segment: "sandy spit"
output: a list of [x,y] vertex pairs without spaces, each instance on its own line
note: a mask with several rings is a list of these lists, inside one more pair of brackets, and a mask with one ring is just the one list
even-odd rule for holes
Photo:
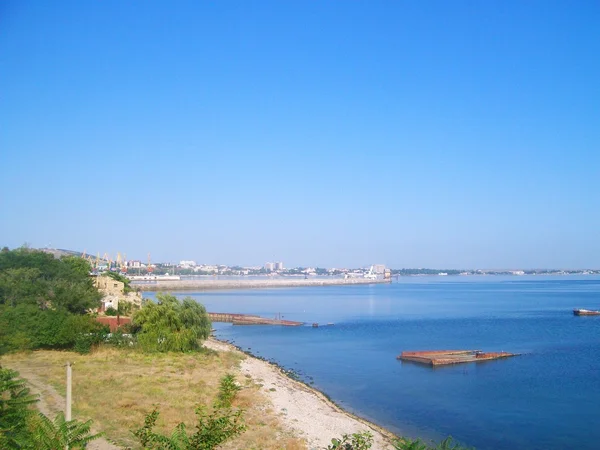
[[[373,450],[387,450],[393,448],[390,443],[393,435],[384,429],[357,417],[343,410],[331,402],[320,392],[283,374],[280,368],[265,361],[247,355],[241,363],[241,375],[250,375],[255,382],[262,384],[261,391],[272,403],[274,411],[278,412],[282,423],[296,435],[306,440],[309,449],[325,449],[331,442],[332,438],[363,431],[370,431],[374,437]],[[232,345],[217,340],[210,337],[204,344],[208,348],[219,351],[240,351]]]

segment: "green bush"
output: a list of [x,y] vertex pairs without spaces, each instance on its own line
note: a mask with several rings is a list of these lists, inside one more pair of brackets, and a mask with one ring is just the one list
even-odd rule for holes
[[[221,379],[219,395],[210,412],[205,406],[198,406],[195,411],[198,420],[195,433],[188,436],[185,423],[180,423],[169,436],[159,434],[152,432],[160,413],[156,409],[146,416],[144,425],[132,433],[138,438],[144,449],[169,449],[192,450],[212,450],[231,438],[240,434],[246,429],[243,419],[243,410],[235,410],[230,407],[231,403],[239,389],[235,384],[231,375],[227,375]],[[221,398],[228,398],[229,407],[224,407]]]
[[425,443],[419,439],[413,440],[405,438],[396,440],[393,444],[395,450],[476,450],[471,447],[465,447],[455,442],[451,436],[449,436],[438,444],[432,443],[433,447]]
[[105,342],[108,345],[121,348],[126,347],[131,347],[136,345],[136,340],[134,336],[124,330],[125,326],[124,326],[119,329],[111,333],[106,337]]
[[118,310],[112,307],[107,307],[109,308],[106,308],[105,312],[104,312],[106,316],[117,316],[118,312]]
[[373,441],[373,436],[370,432],[366,431],[367,432],[356,433],[349,435],[347,434],[343,435],[341,439],[332,439],[332,444],[327,447],[327,450],[367,450],[371,448]]
[[133,315],[133,329],[136,333],[139,345],[145,352],[164,352],[173,351],[182,352],[199,350],[201,346],[200,340],[208,338],[211,327],[211,323],[204,307],[189,297],[181,301],[172,295],[159,293],[157,297],[157,302],[146,301],[141,309]]
[[220,381],[220,386],[218,394],[216,403],[218,407],[228,408],[231,407],[233,400],[241,388],[235,381],[234,375],[230,374],[226,374]]
[[[99,342],[106,335],[106,327],[100,324],[91,316],[81,316],[72,314],[65,310],[53,310],[49,309],[43,310],[33,305],[22,304],[15,307],[0,304],[0,354],[12,351],[25,350],[31,350],[40,348],[53,349],[62,349],[73,348],[79,339],[81,345],[87,339],[92,343]],[[93,335],[94,338],[82,338],[87,335]]]
[[53,422],[42,414],[31,409],[31,405],[38,401],[36,397],[32,396],[24,380],[17,378],[18,373],[14,371],[0,368],[0,449],[19,449],[52,450],[67,448],[74,449],[83,449],[91,441],[99,438],[102,434],[90,435],[91,421],[83,423],[76,420],[66,421],[63,414],[59,413]]

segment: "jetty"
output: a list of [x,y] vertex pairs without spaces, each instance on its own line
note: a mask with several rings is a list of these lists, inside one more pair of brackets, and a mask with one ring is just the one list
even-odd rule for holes
[[371,284],[387,284],[391,283],[391,279],[347,278],[313,278],[303,279],[283,277],[281,278],[259,279],[199,279],[163,280],[159,279],[144,281],[133,281],[132,284],[136,289],[143,291],[198,291],[236,289],[308,287],[339,286],[347,286]]
[[432,351],[404,351],[396,358],[405,361],[410,361],[433,366],[447,365],[472,362],[479,362],[518,356],[516,354],[505,352],[485,352],[478,350],[436,350]]
[[218,322],[231,323],[234,325],[268,325],[291,326],[300,326],[304,325],[304,322],[300,322],[280,319],[282,317],[277,317],[272,319],[255,315],[241,314],[223,313],[207,312],[211,322]]

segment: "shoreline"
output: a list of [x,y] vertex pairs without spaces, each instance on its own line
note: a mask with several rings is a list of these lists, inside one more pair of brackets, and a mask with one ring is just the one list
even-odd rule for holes
[[317,389],[291,377],[285,369],[275,363],[263,359],[243,350],[234,344],[210,336],[204,343],[206,347],[219,351],[236,351],[246,355],[240,366],[241,374],[248,375],[257,383],[262,384],[260,391],[272,404],[276,413],[286,427],[305,440],[309,449],[322,449],[330,445],[333,438],[340,438],[345,434],[352,434],[357,432],[368,431],[373,435],[373,443],[372,450],[387,450],[392,448],[391,441],[397,437],[388,430],[374,423],[343,409],[325,394]]
[[373,285],[378,284],[390,284],[392,280],[375,280],[360,278],[335,278],[331,279],[274,279],[258,280],[254,279],[250,280],[190,280],[168,281],[160,281],[144,283],[142,282],[132,282],[131,286],[142,291],[194,291],[226,290],[272,288],[307,287],[340,286]]

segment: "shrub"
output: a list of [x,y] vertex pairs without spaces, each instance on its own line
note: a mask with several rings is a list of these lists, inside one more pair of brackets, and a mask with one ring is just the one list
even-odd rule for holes
[[0,304],[0,354],[18,350],[29,350],[41,348],[58,349],[73,348],[77,340],[81,340],[83,335],[93,334],[95,338],[91,342],[98,342],[103,339],[106,332],[105,327],[95,321],[93,317],[74,315],[63,309],[54,310],[50,309],[43,310],[33,305],[21,304],[14,307]]
[[105,344],[117,347],[130,347],[135,345],[136,343],[135,337],[124,329],[127,327],[123,326],[122,327],[108,335],[105,340]]
[[189,297],[181,301],[172,295],[159,293],[157,297],[157,303],[147,301],[142,308],[133,315],[133,329],[137,331],[137,339],[140,346],[146,352],[159,352],[176,351],[183,352],[201,349],[200,340],[208,337],[211,327],[210,321],[204,307]]
[[75,449],[84,448],[90,441],[99,438],[102,434],[90,435],[91,421],[83,423],[76,420],[66,421],[63,414],[59,413],[53,422],[42,414],[34,411],[29,406],[38,401],[36,397],[31,395],[24,380],[18,378],[18,373],[14,371],[0,368],[0,449],[22,449],[53,450],[66,448]]
[[217,398],[216,403],[218,407],[228,408],[231,407],[233,400],[241,388],[235,381],[235,376],[231,374],[227,374],[220,380],[220,385],[219,392]]
[[111,306],[111,307],[106,308],[105,313],[106,316],[117,316],[118,312],[117,309],[116,309]]
[[452,437],[448,436],[447,438],[443,440],[438,444],[433,444],[433,446],[428,445],[419,439],[413,440],[404,438],[396,440],[393,444],[395,450],[475,450],[474,448],[468,447],[464,447],[454,441]]
[[36,396],[31,395],[26,385],[25,381],[17,378],[18,373],[12,370],[0,368],[0,448],[17,448],[28,439],[27,428],[28,424],[28,420],[31,414],[30,405],[38,401]]
[[180,423],[169,436],[159,434],[152,432],[160,413],[156,409],[146,416],[144,425],[133,432],[145,449],[170,449],[193,450],[213,450],[229,439],[242,433],[247,428],[243,422],[243,410],[234,410],[229,407],[224,407],[221,398],[227,398],[230,406],[239,388],[235,383],[232,375],[226,375],[221,380],[219,395],[210,412],[205,406],[198,406],[195,411],[198,420],[195,433],[188,436],[185,423]]
[[327,447],[327,450],[367,450],[371,448],[373,441],[373,436],[370,432],[366,431],[367,432],[355,433],[351,435],[344,434],[341,439],[332,439],[332,444]]

